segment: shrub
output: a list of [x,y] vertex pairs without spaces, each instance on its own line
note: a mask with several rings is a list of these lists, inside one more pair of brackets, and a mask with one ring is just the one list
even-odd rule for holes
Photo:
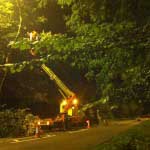
[[117,136],[112,138],[111,140],[103,144],[97,146],[95,150],[149,150],[150,148],[150,121],[145,121],[145,122],[130,129],[128,131]]
[[26,135],[27,129],[27,125],[26,127],[27,122],[26,115],[27,117],[26,109],[10,110],[6,109],[8,110],[4,110],[0,112],[0,137],[11,137],[9,136],[14,137],[19,136]]

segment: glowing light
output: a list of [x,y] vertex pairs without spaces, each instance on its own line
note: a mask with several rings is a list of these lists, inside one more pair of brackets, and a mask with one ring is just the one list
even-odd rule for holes
[[86,120],[86,123],[89,123],[89,120]]
[[62,105],[67,105],[67,101],[65,100],[63,100]]
[[39,120],[38,123],[39,126],[41,124]]
[[47,121],[47,125],[50,125],[50,123],[51,122]]
[[77,105],[78,104],[78,100],[76,99],[74,99],[73,102],[74,105]]

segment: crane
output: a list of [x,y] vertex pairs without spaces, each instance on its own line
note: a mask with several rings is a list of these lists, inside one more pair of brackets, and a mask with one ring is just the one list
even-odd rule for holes
[[[70,90],[62,81],[53,71],[52,69],[45,64],[44,63],[41,65],[41,69],[50,77],[50,79],[54,81],[57,86],[59,91],[63,97],[63,99],[61,103],[60,104],[60,117],[56,117],[56,120],[55,118],[54,123],[60,123],[62,124],[64,129],[66,128],[66,121],[68,117],[67,118],[66,114],[71,117],[70,122],[73,122],[71,123],[75,124],[79,122],[80,122],[80,117],[78,115],[78,100],[75,93]],[[34,32],[28,33],[30,42],[31,41],[34,40],[38,40],[38,39],[36,31],[32,31]],[[0,65],[0,67],[9,67],[15,65],[13,64],[3,64],[5,65]],[[34,56],[36,56],[32,48],[30,51],[30,53]]]
[[76,114],[77,113],[78,101],[74,92],[71,91],[60,79],[52,70],[52,69],[47,66],[44,64],[42,64],[41,67],[44,72],[50,77],[50,79],[54,81],[58,87],[59,88],[59,92],[60,92],[64,99],[61,103],[60,106],[60,113],[66,113],[71,116]]
[[[52,70],[52,69],[47,66],[44,64],[42,64],[41,67],[42,69],[50,78],[52,80],[55,82],[59,89],[59,91],[63,97],[65,99],[61,102],[60,107],[60,113],[66,113],[71,116],[77,114],[78,102],[77,98],[76,97],[75,93],[72,92],[60,79]],[[38,39],[38,33],[35,31],[31,31],[33,32],[28,33],[29,39],[31,41],[38,41],[39,37]],[[37,55],[35,54],[33,49],[30,50],[30,51],[33,56]]]
[[[52,81],[54,81],[59,89],[58,89],[61,94],[63,97],[63,99],[61,103],[60,104],[60,112],[54,120],[51,121],[54,123],[51,123],[56,125],[56,127],[62,128],[66,130],[67,126],[66,123],[67,118],[70,117],[70,121],[67,124],[72,123],[77,123],[81,120],[78,119],[80,119],[78,115],[78,99],[76,97],[75,93],[70,90],[60,79],[52,70],[52,69],[47,66],[44,64],[42,64],[41,67],[42,70],[49,76]],[[17,65],[18,64],[14,64],[8,63],[10,64],[6,64],[0,65],[0,67],[9,67]],[[45,124],[48,123],[43,120],[39,120],[41,121]],[[50,118],[49,122],[51,120]],[[38,119],[37,122],[38,124]]]

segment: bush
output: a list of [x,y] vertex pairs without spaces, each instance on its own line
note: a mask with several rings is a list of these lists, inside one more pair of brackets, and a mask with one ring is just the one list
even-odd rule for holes
[[119,135],[111,139],[111,141],[109,141],[103,144],[97,146],[95,150],[149,150],[150,148],[150,121],[145,121],[145,122],[130,129],[126,132]]
[[9,109],[2,111],[0,113],[0,137],[15,137],[19,136],[26,135],[27,129],[26,125],[27,121],[26,118],[27,114],[25,109],[11,110],[7,110]]

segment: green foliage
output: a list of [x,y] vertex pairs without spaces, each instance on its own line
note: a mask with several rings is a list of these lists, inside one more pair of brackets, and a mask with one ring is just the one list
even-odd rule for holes
[[63,6],[64,5],[71,5],[72,2],[74,2],[74,0],[58,0],[58,4]]
[[34,116],[30,114],[30,115],[26,113],[26,109],[12,110],[7,110],[9,109],[1,111],[0,112],[0,137],[11,137],[9,136],[13,137],[26,135],[27,131],[27,126],[25,126],[32,122],[34,119],[34,117],[32,117],[32,120],[30,116]]
[[[4,111],[0,113],[1,125],[0,130],[1,128],[0,132],[0,136],[3,137],[4,137],[11,134],[18,134],[18,131],[16,130],[20,130],[21,126],[20,126],[22,122],[22,126],[23,125],[22,120],[19,120],[18,122],[18,117],[20,118],[22,116],[22,112],[21,114],[13,113],[9,110],[5,110],[7,111]],[[21,130],[21,134],[23,132],[22,128]]]
[[[123,22],[123,23],[116,24],[108,23],[110,24],[92,25],[85,25],[81,26],[77,32],[77,36],[73,37],[69,37],[66,35],[59,34],[43,33],[39,35],[39,41],[32,41],[32,48],[36,50],[36,53],[43,57],[46,55],[50,55],[50,58],[44,61],[64,62],[68,62],[72,65],[77,67],[81,70],[87,70],[84,75],[90,80],[94,80],[97,85],[97,92],[98,96],[109,96],[112,101],[119,103],[116,101],[125,101],[127,104],[131,99],[137,101],[142,100],[143,102],[149,100],[149,69],[150,63],[149,61],[150,51],[148,50],[150,45],[149,36],[149,25],[138,27],[135,23],[129,22],[128,24]],[[30,48],[31,43],[26,39],[24,39],[13,44],[13,48],[14,47],[24,50]],[[140,86],[142,86],[145,93],[141,95],[141,90]]]
[[81,27],[80,26],[81,24],[90,23],[94,24],[92,23],[100,24],[104,22],[115,22],[130,21],[134,21],[142,23],[145,22],[149,21],[150,17],[149,19],[150,14],[149,11],[150,4],[148,0],[143,1],[141,0],[137,1],[117,0],[114,2],[110,0],[102,0],[98,1],[88,0],[79,0],[75,1],[71,0],[61,0],[57,2],[62,5],[67,4],[71,5],[70,6],[71,12],[69,15],[67,13],[67,24],[71,29],[72,30],[76,30]]
[[112,138],[111,140],[105,143],[100,145],[95,148],[95,150],[126,150],[130,149],[131,150],[148,150],[150,145],[149,146],[150,140],[150,121],[146,121],[139,125],[134,127],[133,128],[128,130],[127,132],[123,133],[122,134]]
[[13,17],[14,13],[13,8],[14,7],[12,3],[8,0],[1,0],[0,3],[0,19],[1,17],[0,22],[0,30],[7,28],[11,26],[13,22]]
[[[118,87],[117,82],[121,82],[120,86],[123,88],[126,86],[128,88],[135,88],[131,86],[139,85],[145,83],[149,84],[146,80],[149,75],[149,51],[146,50],[150,47],[149,38],[149,26],[138,28],[132,23],[127,24],[124,23],[120,24],[102,24],[98,26],[89,25],[81,26],[81,31],[79,31],[79,35],[75,37],[68,37],[65,35],[57,34],[53,35],[50,33],[43,33],[39,36],[40,40],[32,43],[33,47],[39,55],[44,56],[48,54],[51,55],[50,59],[57,61],[70,61],[71,64],[77,66],[81,69],[86,68],[88,71],[86,75],[90,80],[96,79],[98,91],[99,90],[103,89],[105,94],[108,94],[105,89],[108,89],[108,84],[112,84],[115,89],[121,87]],[[16,47],[22,49],[31,48],[25,40],[15,43]],[[139,34],[134,38],[131,37],[135,34]],[[142,30],[145,28],[145,31]],[[143,40],[143,36],[145,37]]]
[[[57,0],[58,4],[63,7],[66,22],[67,30],[66,34],[53,34],[53,32],[45,32],[39,33],[39,40],[30,42],[28,38],[20,38],[16,41],[10,44],[12,48],[19,49],[23,53],[30,51],[31,49],[35,51],[36,55],[43,59],[43,61],[53,64],[63,63],[68,64],[79,69],[85,76],[88,80],[96,84],[96,92],[95,99],[100,99],[100,97],[109,97],[110,102],[114,103],[121,107],[125,110],[127,116],[138,110],[137,105],[141,105],[150,100],[150,37],[149,39],[150,31],[150,12],[149,10],[150,4],[149,0],[128,1],[124,0],[116,0],[115,2],[111,0],[102,0],[98,1],[88,0]],[[48,21],[44,14],[40,12],[47,11],[47,7],[49,4],[48,0],[29,1],[23,0],[20,6],[22,13],[23,23],[21,33],[31,30],[31,31],[36,29],[39,31],[41,23],[45,25],[45,22]],[[13,67],[10,69],[12,73],[19,72],[26,67],[20,63],[20,67]],[[7,17],[10,12],[13,13],[13,7],[8,6],[5,12]],[[3,61],[6,56],[7,51],[0,54]],[[14,58],[13,63],[17,62]],[[6,38],[10,39],[7,34]],[[120,103],[126,104],[121,106]],[[4,31],[2,35],[6,35]],[[31,68],[35,67],[31,64]],[[48,59],[47,56],[51,56]],[[4,45],[6,46],[7,41]]]

